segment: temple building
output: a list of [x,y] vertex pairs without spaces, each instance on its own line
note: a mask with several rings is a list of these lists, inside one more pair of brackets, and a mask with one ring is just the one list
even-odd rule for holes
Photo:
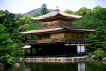
[[26,40],[25,45],[23,48],[24,48],[26,52],[25,55],[26,56],[41,56],[45,57],[46,55],[46,57],[53,56],[59,57],[63,56],[61,57],[66,57],[79,56],[81,54],[82,56],[85,52],[85,45],[84,45],[86,42],[86,37],[89,33],[93,33],[96,31],[92,29],[82,29],[78,27],[74,24],[72,24],[72,22],[80,20],[83,17],[81,16],[72,15],[61,12],[58,10],[56,10],[44,15],[32,18],[32,20],[37,21],[43,22],[44,24],[43,26],[38,29],[25,32],[21,32],[22,35],[25,36],[35,36],[38,38],[34,38],[30,40]]

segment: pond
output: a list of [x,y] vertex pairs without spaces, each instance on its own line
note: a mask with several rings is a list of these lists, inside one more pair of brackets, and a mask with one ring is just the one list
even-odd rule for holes
[[14,67],[15,66],[9,67],[0,67],[0,71],[106,71],[106,64],[104,64],[101,62],[92,62],[88,63],[90,62],[83,63],[85,62],[81,62],[79,63],[28,63],[20,64],[22,65],[18,68]]

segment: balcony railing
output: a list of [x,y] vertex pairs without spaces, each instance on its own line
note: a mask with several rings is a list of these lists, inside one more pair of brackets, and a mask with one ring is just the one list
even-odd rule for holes
[[[70,44],[83,44],[86,43],[88,40],[85,40],[85,39],[51,39],[51,42],[50,41],[48,43],[58,43],[58,42],[61,42],[61,43],[70,43]],[[30,44],[30,45],[39,44],[40,42],[37,42],[37,40],[28,40],[25,42],[25,44]],[[44,43],[45,43],[45,42]],[[46,43],[47,43],[47,42]]]

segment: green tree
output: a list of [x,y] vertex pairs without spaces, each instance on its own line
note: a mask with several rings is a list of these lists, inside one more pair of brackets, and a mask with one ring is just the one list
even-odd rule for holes
[[77,11],[74,13],[76,14],[85,16],[83,15],[87,15],[91,13],[91,9],[85,8],[87,7],[83,7],[81,8]]
[[64,12],[69,14],[73,14],[75,13],[71,10],[67,9],[65,10],[64,11]]
[[2,58],[1,62],[2,61],[5,62],[3,61],[7,62],[11,62],[10,61],[11,58],[8,58],[8,59],[4,57],[8,55],[12,57],[16,55],[14,54],[16,50],[14,49],[17,47],[17,43],[14,43],[12,39],[11,38],[10,34],[7,32],[6,31],[6,27],[1,24],[0,25],[0,29],[1,27],[0,34],[0,58]]
[[47,14],[49,12],[47,8],[46,4],[43,4],[41,8],[42,8],[41,13],[41,15]]
[[15,14],[11,13],[7,11],[0,10],[0,21],[1,19],[0,24],[0,28],[3,30],[0,30],[0,36],[1,34],[0,41],[0,49],[1,53],[0,58],[3,57],[7,56],[8,54],[9,56],[10,57],[15,57],[16,55],[17,48],[20,48],[21,44],[21,40],[19,38],[19,34],[18,27],[19,29],[19,24],[16,23],[16,19]]

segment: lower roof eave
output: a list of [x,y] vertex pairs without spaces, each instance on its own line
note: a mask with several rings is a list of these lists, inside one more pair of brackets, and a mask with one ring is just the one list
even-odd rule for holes
[[96,32],[96,30],[92,29],[72,29],[72,31],[83,32]]
[[34,34],[38,34],[51,33],[58,32],[63,30],[63,28],[52,28],[50,29],[45,29],[33,30],[25,32],[21,32],[19,33],[23,35]]
[[35,35],[39,34],[52,33],[53,33],[61,32],[66,31],[64,32],[69,31],[73,32],[71,31],[76,32],[87,32],[85,33],[89,32],[88,33],[92,32],[96,32],[96,30],[92,29],[70,29],[58,28],[52,28],[50,29],[45,29],[33,30],[25,32],[21,32],[19,33],[23,35],[27,35],[30,34],[28,35],[33,34],[37,34]]

